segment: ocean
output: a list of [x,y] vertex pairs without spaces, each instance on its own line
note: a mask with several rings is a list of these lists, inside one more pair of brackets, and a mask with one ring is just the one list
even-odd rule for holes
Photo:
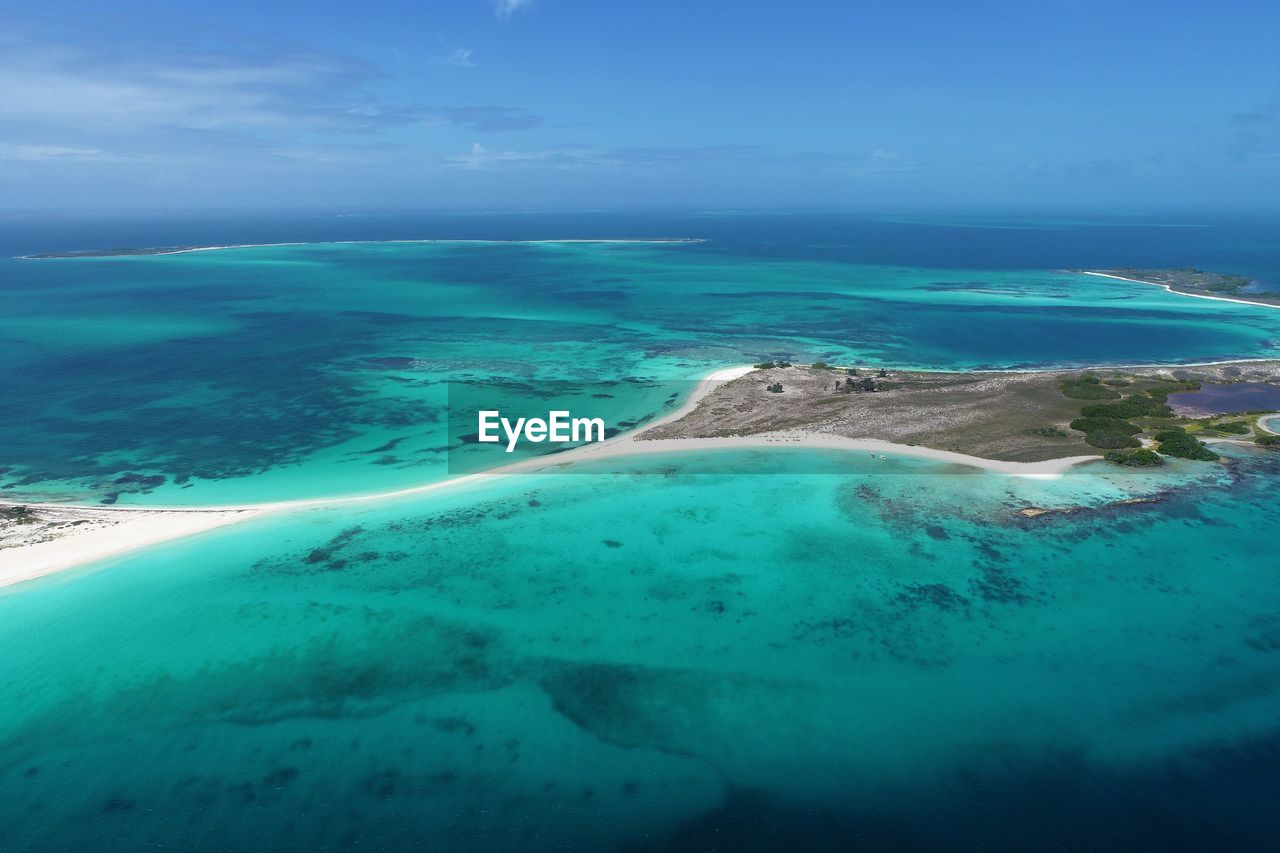
[[[1180,461],[1151,472],[1091,464],[1057,480],[1028,480],[918,459],[784,449],[659,455],[594,463],[589,476],[511,475],[441,493],[273,515],[0,591],[0,848],[19,850],[419,849],[680,850],[1047,848],[1261,849],[1280,834],[1280,583],[1273,560],[1280,455],[1232,448],[1224,466]],[[952,369],[1178,362],[1278,356],[1280,311],[1183,297],[1155,287],[1081,276],[1076,268],[1198,266],[1280,282],[1275,222],[1207,217],[896,217],[714,214],[392,216],[29,223],[7,227],[2,246],[11,254],[111,246],[412,239],[702,238],[700,243],[318,243],[146,257],[0,262],[4,418],[0,423],[0,496],[193,506],[382,491],[445,478],[446,382],[615,383],[609,413],[639,419],[669,405],[653,384],[769,357]],[[1025,506],[1080,508],[1026,519]]]
[[1276,233],[1255,224],[1171,222],[963,219],[946,222],[826,216],[529,216],[519,217],[345,217],[266,223],[144,224],[11,230],[0,245],[13,255],[82,248],[336,239],[418,239],[698,238],[698,243],[359,243],[286,245],[156,256],[0,261],[6,311],[0,314],[0,396],[22,411],[0,421],[0,495],[27,500],[105,500],[119,504],[209,505],[389,491],[448,476],[448,388],[464,383],[613,385],[593,412],[616,424],[661,412],[672,383],[695,378],[719,367],[776,358],[939,369],[1031,368],[1195,361],[1280,355],[1280,312],[1269,308],[1192,299],[1149,286],[1079,275],[1076,268],[1200,264],[1280,284]]

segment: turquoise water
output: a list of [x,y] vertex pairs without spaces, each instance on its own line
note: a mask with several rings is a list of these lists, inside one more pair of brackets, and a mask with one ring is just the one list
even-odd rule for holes
[[[859,840],[874,847],[1079,844],[1150,847],[1258,842],[1275,793],[1280,578],[1267,560],[1280,512],[1272,498],[1279,457],[1253,453],[1225,468],[1187,463],[1142,476],[1095,465],[1086,476],[1034,482],[923,462],[779,451],[723,454],[713,463],[694,454],[620,462],[595,477],[518,476],[460,493],[264,519],[11,591],[1,599],[0,834],[12,849],[100,849],[351,848],[531,849],[700,848],[714,837],[729,850],[808,842],[826,850]],[[1020,506],[1093,506],[1077,515],[1022,520]],[[1155,494],[1162,502],[1107,507],[1107,500]]]
[[1280,311],[1187,298],[1153,287],[1047,270],[914,268],[856,262],[837,249],[787,244],[768,254],[710,240],[694,244],[544,243],[371,243],[262,247],[161,256],[0,262],[7,310],[0,315],[0,395],[23,415],[0,420],[0,494],[17,499],[96,499],[124,503],[205,505],[385,491],[439,479],[447,475],[446,383],[614,383],[611,399],[593,401],[593,413],[620,422],[661,413],[669,395],[658,385],[624,381],[689,379],[721,366],[781,357],[935,368],[986,368],[1187,361],[1273,355],[1280,351]]
[[[0,591],[0,850],[489,849],[1267,849],[1280,832],[1280,624],[1274,555],[1280,453],[1226,446],[1227,465],[1176,462],[1154,472],[1091,464],[1055,480],[1025,480],[910,459],[786,450],[670,454],[597,464],[580,477],[510,476],[421,496],[278,514]],[[446,477],[448,388],[503,388],[592,397],[617,422],[670,409],[670,382],[767,356],[939,368],[1032,367],[1275,356],[1280,313],[1059,271],[1065,267],[1200,266],[1280,281],[1280,249],[1268,224],[691,216],[516,218],[349,223],[100,223],[11,244],[14,250],[385,236],[708,236],[698,244],[315,244],[157,257],[1,262],[0,496],[207,505],[380,491]],[[1082,509],[1026,519],[1025,506]]]

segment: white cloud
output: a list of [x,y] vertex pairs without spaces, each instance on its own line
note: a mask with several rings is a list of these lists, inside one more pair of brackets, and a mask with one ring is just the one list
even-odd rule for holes
[[436,57],[432,60],[432,64],[437,65],[464,67],[475,67],[475,63],[472,60],[473,49],[459,47],[449,53]]
[[42,161],[51,160],[95,160],[108,159],[108,155],[100,149],[44,145],[28,145],[0,143],[0,160]]
[[[375,98],[370,88],[383,74],[373,65],[341,55],[299,51],[250,55],[208,51],[108,57],[81,50],[28,44],[24,49],[0,51],[0,109],[11,160],[21,143],[24,159],[33,159],[50,138],[86,150],[97,147],[175,153],[228,144],[257,147],[268,139],[294,144],[337,134],[368,133],[411,125],[461,128],[482,133],[532,129],[543,124],[543,118],[514,107],[495,105],[430,105],[386,102]],[[447,58],[453,64],[471,64],[471,51],[461,47]]]
[[506,167],[529,167],[564,170],[585,166],[609,166],[622,165],[624,161],[596,149],[564,146],[556,148],[531,151],[493,151],[476,142],[466,154],[445,157],[447,165],[454,168],[472,170],[481,170]]
[[521,155],[514,151],[498,152],[492,152],[481,144],[475,142],[468,153],[445,158],[450,165],[459,168],[477,170],[491,167],[505,163],[533,162],[537,158],[530,155]]
[[494,0],[494,6],[497,16],[501,19],[506,20],[516,13],[533,5],[533,0]]

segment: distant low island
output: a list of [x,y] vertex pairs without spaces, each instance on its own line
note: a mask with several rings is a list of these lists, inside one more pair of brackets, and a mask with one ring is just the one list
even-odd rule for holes
[[1121,268],[1100,270],[1081,270],[1086,274],[1160,286],[1172,292],[1193,296],[1213,298],[1263,305],[1280,307],[1280,292],[1258,290],[1258,281],[1248,276],[1235,274],[1208,272],[1193,268],[1171,269],[1153,269]]
[[432,238],[410,239],[317,241],[309,242],[240,243],[221,245],[191,245],[156,247],[92,249],[71,250],[23,255],[19,259],[32,260],[91,258],[167,255],[216,250],[258,248],[275,248],[289,246],[318,245],[399,243],[504,244],[567,244],[590,243],[619,244],[689,244],[705,242],[704,238],[690,237],[629,238],[500,239],[438,239]]
[[36,260],[41,259],[94,258],[111,257],[178,254],[193,251],[203,247],[196,246],[172,246],[169,247],[133,248],[89,249],[35,254],[23,256],[24,259]]

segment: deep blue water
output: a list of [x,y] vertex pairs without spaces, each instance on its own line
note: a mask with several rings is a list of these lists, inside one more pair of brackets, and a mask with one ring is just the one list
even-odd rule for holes
[[259,212],[175,213],[166,216],[117,214],[0,214],[0,255],[72,250],[165,245],[206,245],[295,241],[420,239],[552,239],[574,237],[703,237],[714,240],[727,251],[763,258],[797,258],[954,269],[1030,269],[1140,267],[1193,267],[1249,275],[1280,288],[1280,213],[1237,215],[1198,212],[1123,216],[1005,213],[955,214],[775,213],[694,212],[682,213],[380,213],[264,214]]

